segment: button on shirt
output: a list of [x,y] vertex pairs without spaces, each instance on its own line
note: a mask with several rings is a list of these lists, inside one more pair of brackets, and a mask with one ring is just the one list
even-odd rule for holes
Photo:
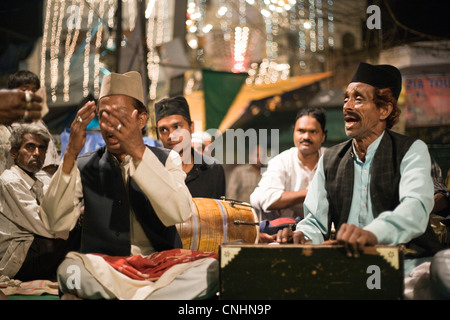
[[368,147],[364,162],[359,159],[353,145],[354,163],[354,178],[353,199],[359,199],[359,201],[352,201],[348,222],[349,223],[359,227],[363,227],[369,224],[374,218],[373,211],[370,199],[370,180],[371,176],[370,171],[375,153],[381,140],[381,137],[376,140]]

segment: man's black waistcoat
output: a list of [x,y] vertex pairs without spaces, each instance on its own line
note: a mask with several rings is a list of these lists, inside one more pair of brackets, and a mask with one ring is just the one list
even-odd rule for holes
[[[404,156],[416,139],[387,130],[386,131],[374,156],[371,170],[370,193],[371,200],[377,215],[387,210],[393,210],[399,203],[399,184],[401,176],[400,169],[400,165]],[[333,221],[337,231],[342,224],[347,222],[351,205],[353,193],[354,173],[354,157],[357,157],[353,152],[352,143],[352,139],[330,148],[326,152],[323,159],[325,175],[327,195],[329,204],[329,230]],[[413,240],[414,246],[414,250],[420,251],[419,255],[431,255],[441,248],[434,233],[429,224],[424,235]]]
[[[134,212],[145,233],[156,251],[160,251],[182,247],[181,241],[175,226],[165,227],[157,216],[149,200],[134,181],[130,177],[128,186],[125,186],[120,169],[112,155],[106,148],[102,147],[96,151],[82,155],[78,159],[78,167],[80,171],[83,188],[84,206],[85,205],[82,229],[81,253],[98,253],[119,256],[125,256],[130,255],[131,244],[130,239],[130,205]],[[168,150],[155,147],[148,147],[164,165],[168,155]],[[146,178],[152,180],[151,175]]]

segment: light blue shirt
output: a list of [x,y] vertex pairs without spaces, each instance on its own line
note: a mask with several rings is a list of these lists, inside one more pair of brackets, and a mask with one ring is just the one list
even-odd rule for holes
[[[400,165],[401,178],[399,184],[399,194],[400,204],[392,211],[385,211],[377,215],[371,201],[370,192],[371,169],[375,153],[384,134],[384,133],[368,147],[365,162],[360,161],[356,156],[354,163],[354,179],[353,198],[347,223],[352,224],[372,232],[377,238],[378,244],[395,245],[408,242],[424,232],[428,223],[430,213],[434,205],[433,183],[431,175],[431,161],[427,146],[422,140],[416,140],[405,155]],[[329,204],[327,198],[327,192],[325,188],[325,179],[322,156],[319,161],[317,171],[312,181],[304,202],[305,218],[297,225],[296,230],[300,230],[315,244],[321,244],[324,240],[323,235],[328,232],[328,212]]]

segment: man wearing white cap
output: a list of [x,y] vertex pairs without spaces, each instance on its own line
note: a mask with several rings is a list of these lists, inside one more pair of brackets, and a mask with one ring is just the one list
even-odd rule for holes
[[[178,153],[161,148],[144,146],[142,132],[149,116],[144,103],[141,76],[136,71],[123,74],[112,73],[103,78],[97,109],[101,130],[106,146],[90,153],[77,156],[84,146],[87,125],[95,116],[95,102],[89,102],[80,109],[72,125],[68,146],[61,165],[54,177],[41,207],[41,215],[49,230],[70,230],[80,215],[80,207],[84,205],[81,246],[80,253],[70,253],[58,269],[58,278],[61,291],[83,298],[124,299],[186,299],[207,297],[216,291],[217,260],[209,257],[197,260],[196,254],[191,252],[179,254],[192,256],[195,263],[177,265],[162,275],[158,274],[157,280],[152,276],[153,281],[140,281],[135,278],[149,279],[144,271],[135,266],[126,268],[132,257],[145,264],[152,262],[138,259],[155,253],[181,249],[182,245],[175,224],[185,222],[193,213],[192,198],[184,182],[185,176]],[[79,282],[70,283],[73,269],[79,272]],[[188,291],[181,288],[187,280],[190,285]],[[133,270],[136,277],[130,277],[126,270]],[[207,269],[214,271],[208,274]]]

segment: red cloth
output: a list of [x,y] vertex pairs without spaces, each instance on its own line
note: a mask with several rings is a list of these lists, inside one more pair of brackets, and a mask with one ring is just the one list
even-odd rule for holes
[[295,224],[298,222],[295,219],[283,217],[284,218],[278,218],[270,221],[270,225],[273,226],[277,226],[285,224]]
[[206,252],[183,249],[174,249],[155,253],[144,257],[140,255],[128,256],[112,256],[96,254],[100,256],[116,270],[133,279],[138,280],[146,280],[155,281],[161,277],[163,273],[173,266],[177,264],[195,261],[196,260],[206,258],[213,258],[217,259],[217,254],[214,252]]

